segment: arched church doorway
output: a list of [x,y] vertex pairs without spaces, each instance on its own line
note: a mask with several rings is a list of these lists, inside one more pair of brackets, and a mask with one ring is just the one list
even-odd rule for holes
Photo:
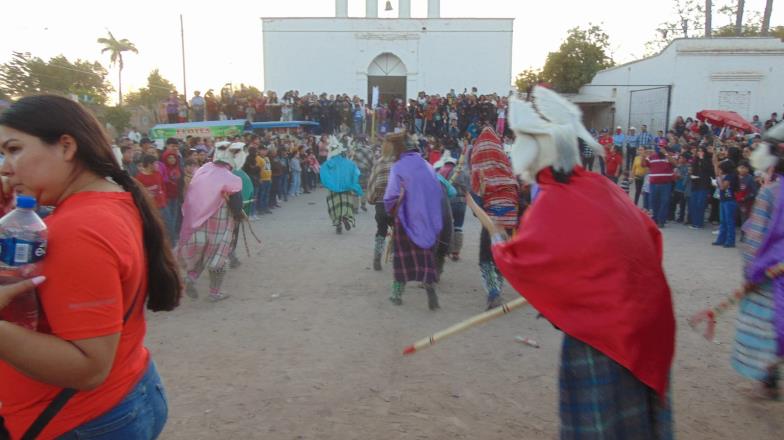
[[368,103],[372,102],[372,92],[374,87],[379,87],[379,103],[389,103],[390,100],[399,98],[405,101],[406,96],[407,70],[401,59],[395,55],[390,53],[382,53],[371,62],[368,68]]

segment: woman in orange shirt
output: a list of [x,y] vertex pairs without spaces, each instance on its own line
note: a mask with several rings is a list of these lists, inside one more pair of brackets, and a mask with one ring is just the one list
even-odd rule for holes
[[174,310],[181,298],[182,284],[158,212],[141,186],[116,163],[107,137],[96,118],[78,103],[58,96],[37,96],[20,99],[0,116],[0,149],[5,159],[0,171],[17,193],[35,196],[40,204],[56,206],[54,213],[46,219],[49,237],[43,271],[45,282],[40,279],[0,287],[0,308],[7,306],[13,296],[37,285],[42,314],[37,333],[8,322],[0,322],[0,415],[11,438],[35,438],[154,439],[161,433],[167,417],[167,405],[162,383],[143,341],[146,331],[144,304],[152,311]]

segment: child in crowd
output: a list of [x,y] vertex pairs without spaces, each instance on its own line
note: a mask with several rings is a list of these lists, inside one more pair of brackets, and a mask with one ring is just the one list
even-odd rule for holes
[[691,180],[688,161],[683,155],[679,156],[675,170],[675,180],[670,208],[669,219],[680,223],[684,223],[686,219],[686,207],[687,203],[686,194],[688,185]]
[[737,170],[738,174],[739,188],[735,198],[739,205],[740,219],[741,224],[745,223],[749,216],[757,193],[757,186],[755,182],[754,177],[750,172],[751,167],[748,161],[743,160],[739,164]]
[[146,155],[143,159],[136,178],[148,192],[163,216],[163,210],[166,206],[167,202],[166,195],[164,191],[164,183],[163,178],[156,166],[157,158],[152,155]]
[[735,247],[736,212],[738,206],[735,196],[739,186],[738,181],[738,177],[735,172],[736,168],[733,162],[729,160],[724,160],[718,166],[719,177],[717,180],[717,185],[719,193],[719,200],[720,206],[719,211],[720,225],[718,237],[712,244],[726,248],[731,248]]
[[199,167],[198,160],[192,157],[184,161],[184,167],[183,184],[184,182],[183,191],[183,195],[186,194],[189,185],[192,179],[195,172]]
[[630,185],[629,172],[627,171],[625,172],[624,172],[621,179],[619,183],[620,188],[628,195],[629,195],[630,191]]
[[642,187],[643,207],[644,211],[649,214],[652,214],[650,199],[650,177],[649,173],[644,175]]

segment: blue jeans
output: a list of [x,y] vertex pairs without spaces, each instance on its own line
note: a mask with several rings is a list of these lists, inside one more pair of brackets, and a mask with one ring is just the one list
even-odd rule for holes
[[666,221],[668,215],[670,200],[672,189],[672,183],[665,183],[663,184],[650,184],[651,192],[651,202],[653,213],[653,220],[659,225],[663,225]]
[[289,195],[292,196],[299,195],[301,192],[301,171],[297,171],[292,174],[291,186],[290,184]]
[[272,184],[270,180],[260,182],[258,191],[257,195],[256,208],[257,209],[256,213],[259,214],[268,210],[269,209],[270,191]]
[[277,187],[277,196],[285,201],[288,201],[288,174],[284,174],[279,177],[279,183]]
[[152,440],[157,438],[163,429],[168,417],[168,405],[165,390],[154,362],[151,361],[146,372],[142,378],[119,404],[102,415],[59,437],[58,440],[80,440],[85,439],[106,440],[117,439],[140,440]]
[[692,226],[701,228],[704,226],[705,212],[708,194],[708,191],[704,189],[692,190],[689,200],[689,206],[688,210]]
[[174,199],[168,201],[166,206],[162,210],[163,217],[167,232],[173,245],[176,245],[178,240],[177,227],[180,205],[178,200]]
[[720,203],[720,223],[719,234],[715,243],[726,246],[735,246],[735,237],[736,215],[738,206],[736,200],[722,200]]

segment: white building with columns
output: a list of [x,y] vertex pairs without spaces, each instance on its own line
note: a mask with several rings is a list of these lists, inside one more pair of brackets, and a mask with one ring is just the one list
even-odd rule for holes
[[445,95],[452,88],[458,93],[476,86],[479,94],[489,93],[508,94],[511,89],[512,75],[511,69],[513,18],[441,18],[440,13],[440,0],[427,0],[427,18],[411,18],[411,0],[397,0],[398,18],[378,18],[379,0],[366,0],[366,17],[348,17],[348,0],[335,0],[336,17],[322,18],[263,18],[264,89],[281,93],[289,90],[330,94],[345,93],[370,101],[372,87],[378,86],[382,103],[391,98],[415,98],[420,91]]

